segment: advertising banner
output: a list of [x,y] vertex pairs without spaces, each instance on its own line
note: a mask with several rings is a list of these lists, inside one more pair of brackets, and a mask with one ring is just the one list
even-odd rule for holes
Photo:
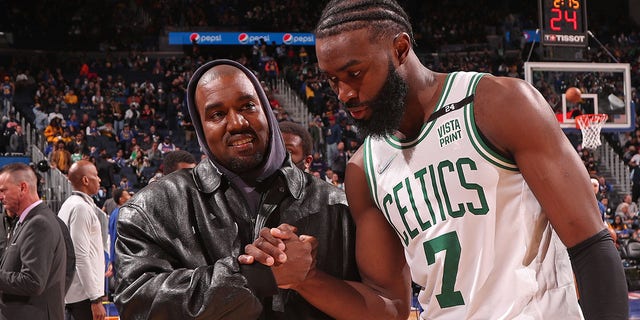
[[169,32],[169,45],[189,45],[193,44],[204,45],[253,45],[255,41],[260,42],[261,39],[268,44],[274,42],[278,45],[283,44],[297,46],[315,46],[315,36],[311,33],[288,33],[266,32]]

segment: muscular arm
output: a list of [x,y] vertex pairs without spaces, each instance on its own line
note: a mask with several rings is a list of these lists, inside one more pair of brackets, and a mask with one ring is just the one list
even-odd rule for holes
[[[362,282],[341,280],[315,269],[311,270],[302,281],[290,284],[281,282],[282,277],[292,279],[292,274],[297,272],[278,270],[303,259],[309,254],[297,255],[292,252],[297,237],[291,229],[286,232],[271,229],[271,234],[261,232],[261,238],[254,244],[260,248],[256,250],[251,246],[247,246],[247,254],[252,255],[257,261],[267,264],[274,263],[281,252],[276,247],[279,243],[283,249],[286,245],[286,261],[280,266],[278,261],[272,269],[280,286],[296,290],[310,303],[327,314],[337,319],[407,319],[409,311],[411,290],[409,270],[404,258],[403,250],[397,237],[383,216],[374,205],[369,196],[364,174],[361,155],[357,153],[348,165],[346,175],[347,196],[350,209],[356,225],[356,259]],[[246,260],[244,255],[239,258],[244,263],[251,263],[254,259]],[[284,230],[289,228],[280,226],[279,229]],[[282,239],[283,247],[277,239]],[[268,257],[274,257],[266,263]],[[274,243],[273,247],[267,244]]]
[[[138,207],[125,206],[120,208],[119,219],[117,223],[116,260],[117,273],[116,302],[123,318],[148,319],[182,319],[187,318],[210,319],[256,319],[262,310],[259,300],[252,291],[246,276],[241,273],[235,257],[230,255],[209,263],[202,256],[202,247],[195,242],[196,235],[191,233],[169,234],[166,224],[151,219],[146,212]],[[215,250],[222,250],[227,244],[221,243]],[[233,239],[227,245],[231,246]],[[271,272],[266,269],[267,275]]]
[[[550,107],[536,89],[522,80],[507,78],[485,77],[480,82],[477,89],[474,112],[478,126],[487,139],[504,154],[514,158],[526,181],[540,203],[546,215],[562,241],[569,248],[580,247],[580,251],[589,250],[584,248],[599,241],[584,242],[593,237],[604,228],[600,217],[596,199],[591,188],[587,171],[573,147],[559,127]],[[607,272],[603,274],[602,269],[593,274],[594,270],[587,268],[576,267],[576,262],[572,261],[577,278],[589,282],[603,282],[603,287],[587,286],[590,290],[580,291],[581,300],[601,310],[615,308],[615,304],[607,302],[611,300],[628,301],[621,263],[612,242],[608,241],[596,252],[589,252],[588,256],[594,260],[600,260],[606,267]]]

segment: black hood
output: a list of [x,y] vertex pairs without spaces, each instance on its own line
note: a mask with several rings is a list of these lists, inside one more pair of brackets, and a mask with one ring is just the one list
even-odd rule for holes
[[[276,118],[272,110],[268,99],[259,81],[251,71],[239,63],[235,61],[224,59],[219,59],[205,63],[196,70],[190,80],[187,89],[187,105],[198,139],[201,148],[222,174],[228,177],[235,186],[244,191],[253,209],[257,204],[255,201],[254,188],[256,184],[266,179],[276,172],[282,165],[286,157],[286,150]],[[257,93],[264,112],[266,116],[270,132],[270,136],[268,145],[263,163],[257,168],[240,176],[224,167],[217,160],[208,147],[204,133],[198,109],[195,103],[195,93],[198,82],[202,76],[210,69],[220,65],[228,65],[239,69],[247,76],[253,85]]]

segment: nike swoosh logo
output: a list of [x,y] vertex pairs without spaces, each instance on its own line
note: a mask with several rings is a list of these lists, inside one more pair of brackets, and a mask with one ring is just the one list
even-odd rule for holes
[[398,154],[396,153],[388,159],[382,164],[378,167],[377,172],[378,174],[382,174],[388,168],[392,162],[396,157]]

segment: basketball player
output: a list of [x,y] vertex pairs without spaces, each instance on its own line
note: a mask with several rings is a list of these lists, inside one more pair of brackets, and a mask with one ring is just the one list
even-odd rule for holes
[[[360,318],[401,319],[406,313],[405,288],[410,285],[402,275],[408,264],[413,280],[422,287],[419,300],[424,310],[422,319],[581,319],[627,319],[628,300],[624,275],[618,254],[600,217],[587,173],[576,152],[561,130],[548,104],[534,88],[522,80],[475,73],[456,72],[449,74],[436,73],[422,65],[413,49],[414,40],[408,16],[394,0],[333,1],[326,5],[316,29],[316,50],[319,66],[326,74],[332,87],[366,137],[363,146],[348,164],[345,181],[350,208],[357,225],[357,259],[364,286],[340,286],[327,280],[324,287],[309,279],[298,286],[298,292],[309,295],[303,283],[315,283],[315,293],[324,292],[340,301]],[[273,238],[287,239],[285,232],[273,230]],[[262,250],[276,256],[282,252],[263,246]],[[575,275],[581,302],[579,306],[571,266]],[[341,309],[335,305],[328,304],[322,307]]]

